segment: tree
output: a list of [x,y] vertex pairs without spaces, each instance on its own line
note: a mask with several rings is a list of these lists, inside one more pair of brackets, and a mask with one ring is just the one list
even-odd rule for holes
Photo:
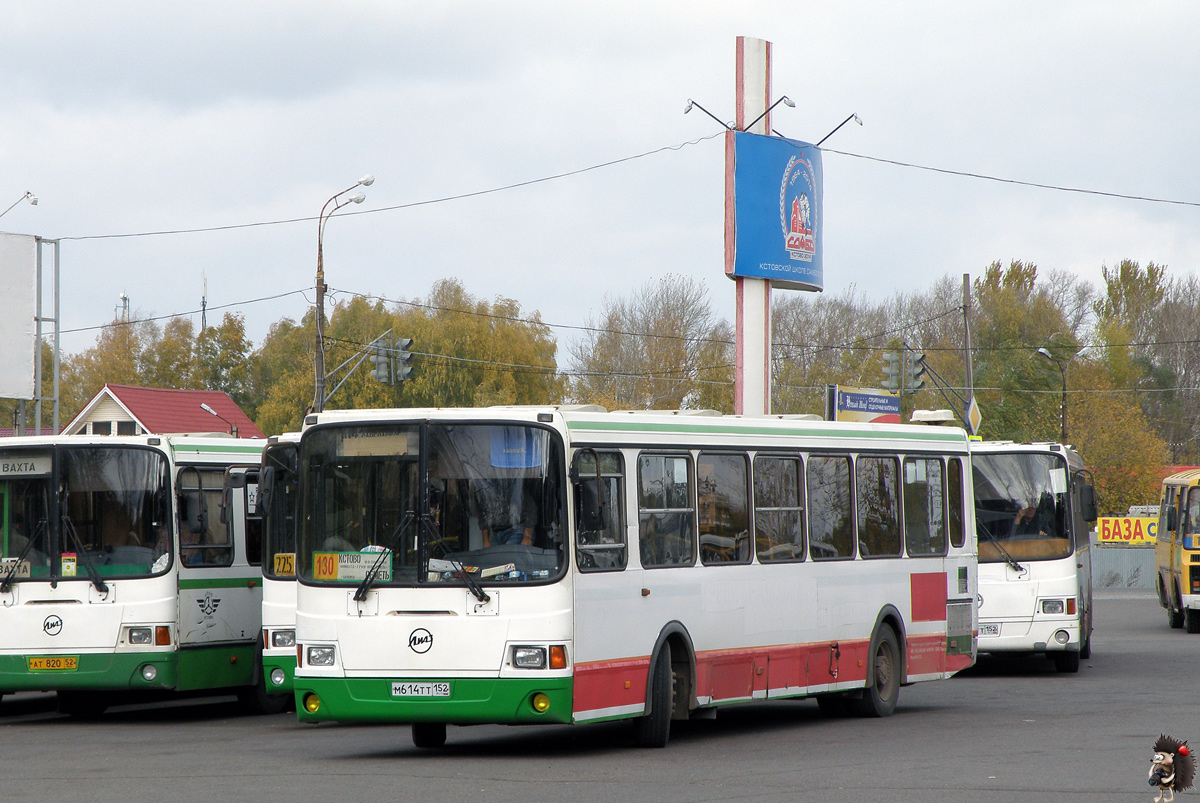
[[220,325],[204,329],[195,340],[194,350],[195,370],[198,384],[206,389],[224,391],[253,419],[257,402],[250,362],[252,346],[245,333],[244,319],[241,313],[227,313],[223,315]]
[[651,281],[627,298],[607,300],[598,318],[588,320],[589,331],[571,346],[573,376],[569,394],[578,402],[600,404],[612,409],[697,409],[703,401],[720,409],[732,410],[732,362],[729,326],[715,319],[703,284],[689,277],[668,275]]

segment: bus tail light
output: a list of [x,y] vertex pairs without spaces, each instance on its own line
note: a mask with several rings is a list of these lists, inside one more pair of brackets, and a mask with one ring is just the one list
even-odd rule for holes
[[565,649],[564,645],[552,645],[549,649],[549,665],[551,669],[565,669],[567,665]]
[[1075,615],[1076,611],[1076,598],[1068,598],[1066,601],[1066,613],[1069,615]]

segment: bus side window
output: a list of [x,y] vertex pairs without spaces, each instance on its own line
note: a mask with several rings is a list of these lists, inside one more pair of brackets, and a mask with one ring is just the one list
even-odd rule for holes
[[850,458],[842,455],[812,455],[808,460],[807,469],[808,511],[809,515],[810,551],[813,560],[845,559],[854,558],[855,550]]
[[[232,563],[233,551],[231,536],[232,524],[221,523],[219,515],[214,515],[223,501],[223,472],[186,467],[179,472],[179,484],[181,494],[180,517],[180,560],[186,566],[227,566]],[[200,516],[199,511],[205,511],[206,515]]]
[[895,557],[901,554],[900,514],[897,487],[899,469],[897,460],[892,457],[860,456],[855,463],[856,492],[858,512],[859,551],[862,558]]
[[747,457],[743,454],[709,454],[700,454],[697,465],[698,485],[699,540],[701,561],[706,565],[729,563],[746,563],[750,561],[749,535],[749,490]]
[[1160,516],[1163,521],[1163,527],[1158,536],[1158,540],[1168,544],[1172,541],[1174,532],[1177,528],[1175,501],[1175,487],[1169,485],[1164,488],[1164,493]]
[[624,474],[621,454],[617,452],[595,452],[589,449],[581,451],[576,457],[574,477],[575,485],[576,558],[579,569],[586,572],[623,570],[627,566],[628,556],[624,518]]
[[643,454],[639,456],[638,469],[639,529],[639,552],[643,568],[654,568],[692,565],[695,560],[695,510],[693,506],[693,474],[690,455]]
[[955,457],[948,460],[948,491],[947,498],[949,517],[949,524],[951,545],[956,548],[962,548],[965,544],[964,508],[963,473],[962,459]]
[[946,554],[947,546],[944,500],[945,496],[942,461],[937,458],[910,458],[904,460],[904,509],[905,537],[909,556],[933,556]]
[[754,523],[756,551],[759,562],[803,561],[805,557],[804,507],[800,482],[803,475],[799,457],[770,457],[761,455],[754,458]]

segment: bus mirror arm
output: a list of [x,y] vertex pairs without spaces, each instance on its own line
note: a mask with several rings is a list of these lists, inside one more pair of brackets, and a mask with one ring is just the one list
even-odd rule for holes
[[270,502],[275,489],[275,466],[266,466],[261,471],[258,492],[256,499],[256,507],[255,514],[260,517],[265,517],[270,506]]

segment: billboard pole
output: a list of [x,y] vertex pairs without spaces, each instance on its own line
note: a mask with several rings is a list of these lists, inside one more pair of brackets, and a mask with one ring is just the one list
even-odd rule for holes
[[[771,413],[771,280],[752,277],[735,276],[736,309],[734,413],[749,415],[763,415]],[[743,132],[746,122],[759,118],[750,129],[751,133],[770,135],[771,43],[760,39],[739,36],[736,40],[736,107],[735,130]],[[733,253],[734,212],[733,203],[734,147],[732,133],[726,135],[726,203],[725,248],[727,272],[731,272]]]

